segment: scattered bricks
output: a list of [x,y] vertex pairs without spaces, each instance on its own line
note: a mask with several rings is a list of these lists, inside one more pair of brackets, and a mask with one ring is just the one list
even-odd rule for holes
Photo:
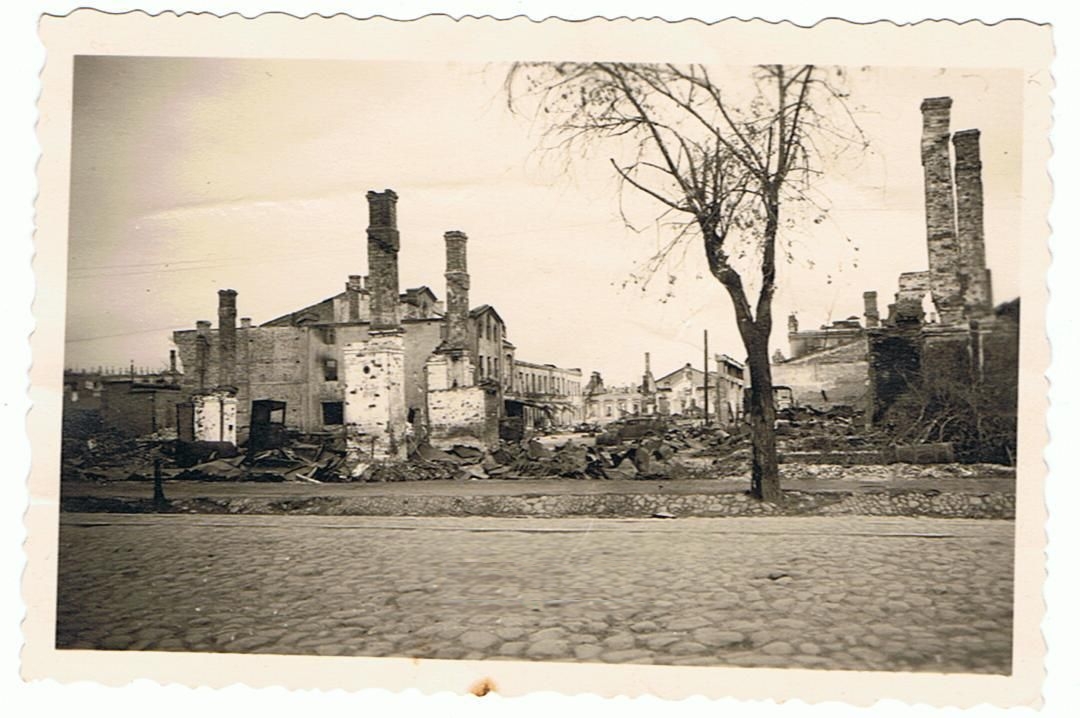
[[534,439],[528,442],[526,446],[526,450],[529,457],[534,460],[541,460],[551,458],[552,454],[551,450],[538,441]]
[[484,451],[474,446],[464,445],[455,445],[448,451],[453,455],[468,461],[479,461],[483,459],[484,455]]
[[676,452],[675,446],[669,442],[663,442],[654,450],[654,454],[657,459],[663,460],[667,460],[674,456]]
[[631,461],[639,474],[647,475],[652,473],[652,452],[642,447],[635,447],[628,453],[626,458]]
[[586,448],[582,446],[567,445],[556,452],[552,462],[553,467],[561,476],[580,478],[585,476],[590,463]]
[[488,478],[488,474],[481,465],[471,465],[463,468],[459,476],[465,479],[484,479]]

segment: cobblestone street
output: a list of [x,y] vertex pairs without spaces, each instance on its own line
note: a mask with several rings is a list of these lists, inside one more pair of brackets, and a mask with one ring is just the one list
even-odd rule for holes
[[998,673],[1011,671],[1013,527],[1012,521],[878,517],[741,518],[679,520],[319,517],[65,514],[60,529],[57,646],[64,648],[538,660]]

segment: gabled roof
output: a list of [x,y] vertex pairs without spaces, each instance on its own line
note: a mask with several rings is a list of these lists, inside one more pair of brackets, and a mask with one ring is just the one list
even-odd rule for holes
[[430,287],[423,285],[419,287],[409,288],[399,295],[403,299],[409,296],[413,296],[426,293],[430,296],[433,302],[438,300],[437,296]]
[[[674,380],[680,375],[687,373],[688,369],[692,377],[695,386],[704,384],[704,371],[697,369],[688,363],[682,367],[665,375],[655,381],[659,385],[670,380]],[[709,372],[710,379],[717,375],[715,372]]]
[[470,310],[469,315],[474,318],[478,317],[487,312],[494,314],[498,321],[505,326],[505,322],[495,309],[490,304],[484,304]]
[[[343,298],[349,293],[344,291],[316,303],[288,313],[262,323],[260,326],[292,326],[296,324],[302,319],[310,317],[310,323],[334,323],[334,301]],[[403,293],[399,293],[399,302],[404,302],[407,297],[427,293],[431,298],[433,303],[438,302],[437,295],[428,287],[424,285],[416,288],[409,288]]]
[[306,314],[312,316],[316,322],[323,321],[333,321],[333,303],[336,298],[342,296],[343,292],[313,304],[264,322],[259,326],[290,326]]

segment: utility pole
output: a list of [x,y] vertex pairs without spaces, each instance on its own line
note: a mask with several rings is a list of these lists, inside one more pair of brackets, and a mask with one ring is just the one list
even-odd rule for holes
[[709,368],[708,333],[707,328],[704,332],[704,425],[708,426],[710,422],[709,415],[709,378],[708,376]]

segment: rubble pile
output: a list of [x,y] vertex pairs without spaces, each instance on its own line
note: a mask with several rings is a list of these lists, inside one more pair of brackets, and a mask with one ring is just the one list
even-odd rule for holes
[[778,410],[776,429],[778,450],[782,453],[805,452],[836,452],[885,449],[891,445],[891,437],[881,431],[865,430],[863,416],[848,407],[839,406],[824,412],[808,407],[794,407]]
[[[750,469],[751,450],[748,426],[704,426],[696,422],[647,417],[619,421],[604,427],[582,427],[579,432],[503,441],[493,450],[465,443],[442,449],[424,445],[417,448],[407,462],[372,462],[349,468],[343,437],[330,435],[294,435],[275,448],[224,451],[204,442],[195,461],[181,451],[181,442],[168,432],[132,439],[98,427],[78,437],[65,436],[63,448],[63,478],[87,480],[152,480],[155,460],[163,460],[165,478],[205,481],[305,482],[309,483],[562,478],[607,480],[721,478],[744,480]],[[885,433],[865,431],[860,417],[850,411],[819,412],[799,407],[778,411],[777,444],[783,479],[846,479],[853,465],[863,466],[858,475],[870,479],[1011,475],[1012,468],[989,465],[962,465],[938,459],[906,460],[905,450],[915,449],[937,454],[950,446],[895,447]]]
[[61,477],[63,481],[109,481],[152,478],[155,460],[168,461],[171,457],[172,440],[166,432],[136,438],[128,437],[119,432],[101,425],[96,427],[84,427],[84,431],[74,435],[64,434],[61,447]]
[[284,446],[240,454],[234,457],[212,457],[208,460],[190,467],[175,475],[175,479],[189,480],[258,481],[262,482],[291,481],[314,483],[341,481],[345,470],[345,451],[341,441],[330,436],[320,441],[306,440],[302,437]]
[[501,442],[497,449],[490,451],[472,445],[457,445],[445,450],[423,446],[404,464],[373,463],[359,467],[352,478],[361,481],[521,479],[544,478],[601,479],[660,479],[713,477],[717,473],[712,466],[713,458],[726,447],[734,446],[741,441],[722,429],[691,426],[680,427],[665,425],[642,431],[640,426],[632,427],[625,438],[620,426],[607,431],[589,430],[581,433]]

